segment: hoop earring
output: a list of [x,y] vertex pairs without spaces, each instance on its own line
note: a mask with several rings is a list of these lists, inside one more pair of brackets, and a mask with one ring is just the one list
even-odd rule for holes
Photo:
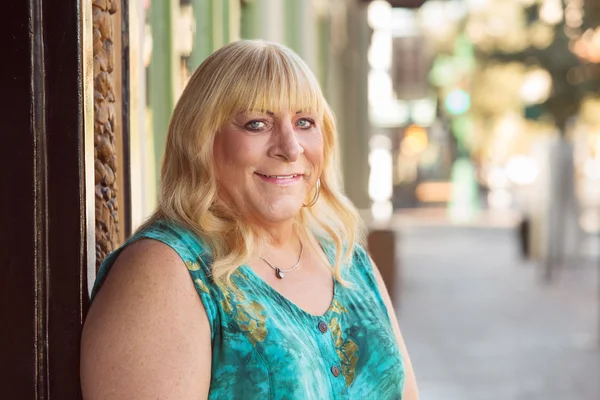
[[303,207],[312,207],[317,201],[319,197],[320,193],[320,187],[321,183],[320,182],[320,178],[318,178],[316,182],[316,189],[315,194],[310,203],[308,204],[303,204]]

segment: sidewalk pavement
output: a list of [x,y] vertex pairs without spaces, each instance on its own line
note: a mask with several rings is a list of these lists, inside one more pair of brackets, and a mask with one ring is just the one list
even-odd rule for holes
[[554,283],[543,284],[536,264],[523,262],[520,258],[517,235],[511,225],[491,224],[458,227],[446,224],[427,223],[421,226],[416,218],[412,224],[404,225],[399,236],[401,258],[402,280],[398,311],[401,327],[417,374],[422,400],[600,400],[600,355],[598,335],[598,260],[574,263],[557,276]]

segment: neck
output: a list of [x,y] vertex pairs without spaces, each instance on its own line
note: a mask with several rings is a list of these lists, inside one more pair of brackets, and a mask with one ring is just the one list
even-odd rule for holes
[[282,223],[265,227],[266,236],[265,240],[265,244],[268,246],[278,248],[282,248],[290,246],[297,246],[298,236],[294,228],[294,224],[293,220]]

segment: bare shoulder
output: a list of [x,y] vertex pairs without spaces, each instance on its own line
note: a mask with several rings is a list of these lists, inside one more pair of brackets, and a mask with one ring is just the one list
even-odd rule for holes
[[103,286],[94,299],[84,325],[81,348],[81,380],[84,399],[140,399],[144,398],[179,399],[198,398],[206,395],[210,378],[210,327],[206,313],[184,263],[175,251],[165,244],[149,239],[142,239],[125,248],[115,262]]
[[171,284],[176,283],[182,284],[184,280],[189,282],[189,276],[180,257],[172,248],[161,242],[150,239],[141,239],[126,247],[117,258],[105,282],[94,303],[102,302],[102,298],[128,293],[130,291],[145,292],[150,288],[143,285],[157,286],[158,291],[166,291],[180,288]]

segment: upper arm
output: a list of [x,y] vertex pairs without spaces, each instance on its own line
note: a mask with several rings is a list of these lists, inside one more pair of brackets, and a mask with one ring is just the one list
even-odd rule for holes
[[209,320],[184,263],[174,250],[162,243],[151,240],[141,240],[125,248],[115,262],[102,288],[94,299],[84,325],[81,347],[81,381],[83,396],[85,400],[108,399],[114,400],[157,399],[198,399],[207,397],[210,380],[211,364],[211,336]]
[[409,355],[402,335],[399,326],[392,302],[382,277],[377,267],[372,259],[371,259],[378,287],[387,309],[392,325],[393,329],[401,351],[405,367],[405,384],[402,398],[406,400],[419,400],[419,395],[415,375]]

